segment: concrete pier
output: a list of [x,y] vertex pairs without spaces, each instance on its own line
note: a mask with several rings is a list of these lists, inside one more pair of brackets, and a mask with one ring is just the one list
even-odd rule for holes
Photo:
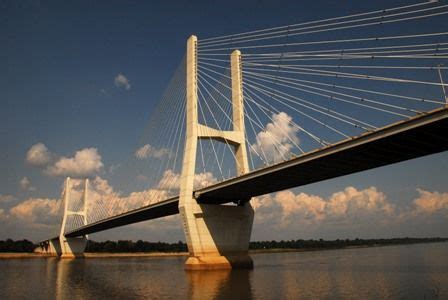
[[61,258],[80,258],[84,257],[84,253],[86,246],[87,242],[87,238],[83,237],[78,237],[74,238],[65,238],[60,240],[61,250]]

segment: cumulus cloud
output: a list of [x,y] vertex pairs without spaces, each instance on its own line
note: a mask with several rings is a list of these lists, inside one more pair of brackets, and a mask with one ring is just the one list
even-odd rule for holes
[[[33,238],[37,238],[34,234],[38,234],[40,238],[46,238],[50,235],[57,233],[59,229],[62,215],[61,199],[34,198],[30,198],[8,209],[0,209],[0,229],[7,233],[12,230],[14,234],[22,231],[21,235],[33,232]],[[88,222],[92,222],[122,213],[164,200],[174,195],[175,192],[157,187],[138,192],[134,192],[128,195],[122,195],[113,188],[106,179],[97,176],[90,180],[88,194],[87,208]],[[82,206],[84,187],[84,180],[80,179],[72,179],[71,181],[69,210],[79,210]],[[167,228],[171,230],[178,229],[179,217],[169,217],[157,222],[148,222],[137,226],[140,228],[147,228],[155,230],[163,230]],[[5,195],[1,195],[0,200],[5,202],[15,200],[13,196]],[[78,225],[79,227],[79,222],[74,222],[72,218],[68,218],[68,228]]]
[[23,177],[20,181],[19,183],[22,190],[29,191],[34,191],[37,189],[33,186],[32,186],[30,181],[27,177]]
[[120,88],[124,88],[126,90],[130,90],[131,86],[129,82],[128,78],[126,78],[123,74],[120,73],[115,77],[114,81],[115,85]]
[[158,184],[158,188],[163,189],[172,190],[179,189],[180,181],[180,174],[174,172],[170,169],[169,169],[164,172],[164,173]]
[[[96,210],[95,219],[88,220],[90,222],[129,211],[129,210],[136,209],[165,200],[178,194],[179,182],[180,175],[171,170],[167,170],[162,177],[158,184],[153,188],[137,192],[133,192],[128,195],[124,196],[117,192],[109,185],[108,181],[97,176],[92,182],[89,192],[89,206],[88,211]],[[152,222],[139,223],[134,226],[136,228],[161,231],[179,229],[180,224],[179,216],[171,216]],[[216,178],[210,173],[203,173],[195,175],[195,186],[202,187],[216,181]],[[81,185],[75,184],[77,188],[78,198],[82,191]]]
[[[116,215],[154,203],[167,199],[170,195],[169,191],[161,189],[153,188],[142,191],[132,193],[128,195],[124,196],[114,190],[107,180],[97,176],[92,180],[90,181],[88,195],[88,205],[87,209],[88,213],[88,221],[93,222],[105,218]],[[84,180],[71,180],[70,198],[74,207],[81,207],[81,203],[84,186]]]
[[164,158],[162,157],[167,156],[171,155],[169,150],[165,148],[157,149],[149,144],[146,144],[140,148],[135,152],[135,156],[139,159],[144,159],[152,157],[155,158]]
[[422,213],[431,214],[442,211],[448,214],[448,193],[431,192],[421,189],[417,189],[420,195],[418,198],[413,201],[415,208],[414,213]]
[[327,199],[315,195],[311,195],[304,193],[295,194],[291,191],[283,191],[272,195],[256,198],[252,201],[254,208],[257,210],[256,217],[259,223],[270,221],[275,221],[279,227],[286,227],[294,224],[353,223],[360,219],[366,221],[376,216],[377,220],[383,220],[393,215],[395,211],[395,207],[387,201],[385,195],[374,187],[370,187],[363,190],[359,190],[353,187],[348,187],[341,191],[337,192],[333,194]]
[[[180,175],[171,170],[167,170],[159,181],[155,186],[142,191],[133,192],[128,195],[124,195],[114,190],[107,180],[97,176],[90,182],[88,204],[88,212],[96,212],[93,214],[89,214],[97,220],[122,213],[165,200],[178,194]],[[210,173],[205,173],[196,174],[194,184],[196,188],[201,188],[216,182],[216,178]],[[84,189],[83,180],[71,180],[72,186],[70,197],[74,201],[80,201]],[[74,206],[80,206],[74,203]],[[95,221],[91,219],[89,222]]]
[[31,165],[40,167],[45,166],[50,163],[51,159],[51,153],[49,152],[47,147],[42,143],[38,143],[34,145],[28,150],[28,151],[26,155],[26,162]]
[[251,151],[259,153],[261,156],[265,156],[271,162],[277,162],[289,158],[290,153],[294,146],[299,144],[299,140],[297,136],[298,130],[299,129],[291,124],[292,118],[284,112],[280,112],[280,113],[272,115],[272,123],[268,123],[263,131],[259,132],[256,137],[256,142],[252,144]]
[[101,158],[96,148],[86,148],[76,152],[74,157],[62,157],[58,159],[55,163],[49,166],[45,169],[45,173],[51,176],[61,176],[84,177],[88,177],[93,175],[98,172],[102,169],[103,165]]
[[54,199],[38,198],[31,198],[11,208],[10,213],[11,216],[17,218],[21,221],[29,223],[42,224],[50,225],[58,222],[59,209],[59,205],[58,200]]
[[211,172],[204,172],[196,174],[195,173],[194,180],[194,188],[197,189],[204,188],[212,184],[217,182],[217,180]]
[[[169,169],[169,170],[165,171],[157,187],[161,189],[165,189],[172,190],[179,189],[180,183],[180,174],[176,173]],[[197,189],[203,188],[217,182],[217,180],[211,172],[203,172],[201,173],[195,174],[194,179],[194,188]]]
[[[85,148],[77,151],[73,157],[58,156],[57,154],[51,153],[43,143],[39,143],[32,146],[28,151],[26,157],[27,163],[41,168],[46,175],[53,176],[87,177],[93,176],[100,171],[103,167],[102,159],[96,148]],[[30,183],[28,177],[23,177],[20,182],[21,187],[25,190],[36,190]]]
[[[401,207],[397,207],[387,200],[386,195],[375,187],[360,189],[350,186],[327,197],[299,192],[285,191],[254,198],[252,204],[256,210],[254,232],[269,230],[274,236],[287,231],[295,236],[303,236],[307,232],[310,237],[320,236],[322,232],[333,232],[333,236],[340,237],[350,235],[389,232],[393,227],[398,234],[408,234],[405,229],[413,225],[424,228],[429,224],[445,224],[448,210],[448,193],[433,192],[418,189],[419,195],[413,202]],[[164,200],[178,194],[179,174],[168,169],[155,187],[125,195],[115,190],[106,179],[97,176],[90,180],[88,204],[88,221],[91,222]],[[61,218],[60,199],[30,198],[8,209],[0,208],[0,222],[2,230],[21,230],[25,232],[40,232],[45,238],[59,230]],[[177,229],[180,224],[178,215],[153,222],[146,222],[136,226],[152,230]],[[71,202],[81,201],[85,182],[79,179],[72,179]],[[206,186],[216,181],[212,173],[202,173],[195,176],[195,188]],[[8,202],[16,200],[12,195],[0,195],[0,202]],[[257,238],[266,238],[265,231]],[[72,205],[80,208],[79,203]],[[442,235],[447,231],[440,230]],[[444,226],[437,225],[437,229]]]

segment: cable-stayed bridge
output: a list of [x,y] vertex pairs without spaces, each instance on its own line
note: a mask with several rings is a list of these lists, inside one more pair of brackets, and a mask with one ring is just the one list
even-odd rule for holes
[[[445,82],[448,38],[446,19],[448,6],[436,1],[430,1],[357,14],[204,39],[192,36],[188,39],[186,53],[151,117],[141,143],[122,173],[131,180],[128,197],[115,192],[103,181],[97,179],[91,184],[75,179],[66,181],[61,203],[64,210],[61,230],[58,237],[48,240],[47,250],[67,257],[83,253],[88,234],[133,223],[180,213],[190,254],[187,268],[252,267],[252,262],[247,253],[254,212],[249,201],[254,197],[448,150],[448,86]],[[144,184],[143,191],[135,192],[140,184]]]

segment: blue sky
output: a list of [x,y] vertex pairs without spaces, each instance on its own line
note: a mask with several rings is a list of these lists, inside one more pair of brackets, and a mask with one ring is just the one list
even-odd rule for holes
[[[0,120],[1,149],[0,154],[0,228],[0,238],[42,238],[56,226],[50,221],[41,221],[25,213],[46,215],[41,211],[10,210],[29,199],[59,199],[63,177],[50,175],[26,160],[27,153],[34,144],[43,143],[54,156],[72,157],[82,149],[95,148],[100,156],[102,166],[95,169],[96,174],[115,183],[110,167],[121,165],[136,152],[144,128],[175,69],[184,55],[186,39],[192,34],[202,38],[289,24],[414,3],[409,1],[233,1],[36,1],[32,0],[16,1],[0,0]],[[332,224],[301,223],[299,213],[287,214],[286,225],[275,219],[259,219],[254,226],[254,239],[326,238],[399,236],[412,235],[417,236],[448,235],[448,194],[446,171],[448,167],[448,155],[440,154],[311,185],[295,190],[295,194],[315,195],[328,202],[335,193],[354,187],[361,197],[370,186],[386,198],[387,203],[400,207],[387,221],[389,225],[376,226],[377,222],[384,222],[377,216],[367,223],[347,225],[338,232]],[[97,235],[93,238],[165,240],[169,241],[183,239],[180,222],[175,219],[166,221],[153,221],[146,227],[142,225],[114,230]],[[414,201],[423,195],[417,188],[430,193],[425,198],[437,198],[439,209],[411,218],[411,211],[416,210]],[[278,210],[280,204],[274,201],[275,195],[271,195],[274,206],[268,204],[260,213]],[[36,221],[25,224],[20,213]],[[294,218],[301,226],[293,226]],[[392,222],[400,217],[403,221]],[[116,81],[121,73],[123,79]]]

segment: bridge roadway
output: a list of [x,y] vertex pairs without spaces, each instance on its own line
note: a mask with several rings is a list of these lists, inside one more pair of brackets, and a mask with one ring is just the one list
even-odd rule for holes
[[[244,175],[226,180],[194,192],[194,196],[199,203],[222,204],[237,201],[246,201],[252,197],[321,181],[415,158],[448,150],[448,106],[441,108],[416,116],[411,119],[395,123],[387,126],[304,154],[290,160],[252,171]],[[174,197],[169,199],[83,226],[66,234],[67,237],[75,237],[146,220],[172,215],[179,213],[178,208],[179,197]]]

